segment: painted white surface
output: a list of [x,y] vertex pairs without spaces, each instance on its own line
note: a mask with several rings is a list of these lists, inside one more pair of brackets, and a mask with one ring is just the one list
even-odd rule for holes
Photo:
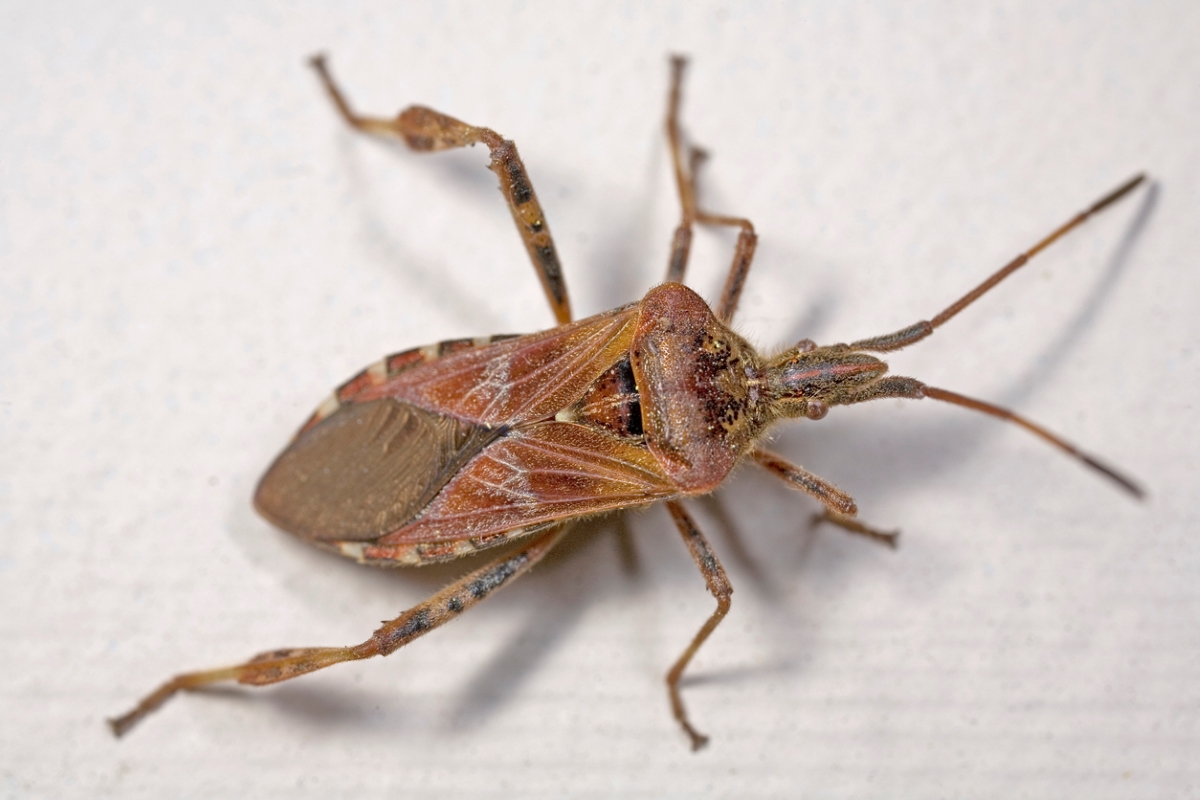
[[[0,11],[0,585],[1,795],[16,797],[781,797],[1183,797],[1200,793],[1200,555],[1195,463],[1200,227],[1200,7],[1193,3],[812,5],[447,3],[176,6],[125,3],[10,5]],[[612,531],[601,527],[468,617],[389,658],[332,669],[285,686],[180,697],[119,743],[103,724],[173,672],[234,662],[273,646],[353,643],[458,571],[376,572],[320,553],[268,527],[248,506],[254,480],[331,387],[383,354],[443,338],[540,329],[552,322],[480,151],[417,157],[351,136],[336,119],[302,60],[322,48],[358,107],[385,114],[419,101],[516,139],[549,216],[581,316],[636,298],[661,276],[677,211],[660,130],[669,51],[690,52],[685,127],[712,152],[701,190],[711,208],[751,216],[763,236],[739,322],[762,345],[857,339],[926,318],[1086,203],[1142,168],[1158,182],[1053,249],[927,343],[891,359],[896,371],[1015,407],[1142,479],[1151,499],[1138,505],[1017,430],[935,403],[880,402],[781,431],[775,447],[855,494],[865,519],[905,531],[897,554],[804,522],[813,506],[747,467],[720,496],[743,544],[732,543],[709,505],[692,503],[737,587],[732,613],[697,660],[686,698],[711,747],[692,755],[670,717],[660,677],[712,606],[667,516],[659,509],[630,518],[639,564],[625,568]],[[691,283],[714,297],[733,237],[701,234]]]

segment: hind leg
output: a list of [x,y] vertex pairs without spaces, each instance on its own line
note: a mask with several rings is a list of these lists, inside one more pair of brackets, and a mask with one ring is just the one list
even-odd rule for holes
[[421,106],[410,106],[393,119],[358,115],[351,107],[329,72],[324,56],[316,55],[311,61],[334,104],[345,121],[355,129],[376,136],[401,139],[412,149],[425,152],[437,151],[482,143],[488,147],[491,155],[490,169],[496,174],[513,218],[557,322],[561,325],[572,320],[571,308],[561,266],[548,224],[515,144],[489,128],[473,126],[429,108]]
[[360,644],[344,647],[285,648],[264,652],[241,664],[222,668],[178,675],[165,683],[145,698],[130,712],[108,721],[115,735],[120,736],[180,691],[199,689],[210,685],[229,681],[258,686],[285,681],[342,662],[387,655],[418,637],[451,620],[527,571],[542,559],[559,540],[564,530],[562,525],[533,539],[519,550],[503,556],[465,576],[382,626],[368,639]]

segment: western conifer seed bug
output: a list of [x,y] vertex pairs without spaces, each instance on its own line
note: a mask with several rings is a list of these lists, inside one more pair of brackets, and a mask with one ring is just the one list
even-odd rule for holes
[[[315,411],[260,481],[254,499],[257,510],[278,527],[367,565],[410,566],[450,560],[512,542],[519,544],[379,628],[369,639],[353,646],[290,648],[267,651],[235,666],[177,675],[110,724],[120,736],[177,692],[229,681],[258,686],[288,680],[338,663],[388,654],[457,616],[535,566],[581,517],[664,501],[717,606],[666,675],[671,710],[696,750],[707,741],[690,722],[678,685],[692,657],[726,615],[733,589],[719,560],[682,503],[684,498],[713,492],[739,462],[748,460],[824,505],[821,520],[893,546],[897,536],[858,522],[855,502],[845,491],[760,446],[771,425],[785,419],[821,420],[832,407],[884,398],[933,399],[979,411],[1018,425],[1092,468],[1130,494],[1141,497],[1139,486],[1039,425],[994,405],[893,374],[876,355],[902,349],[927,337],[1052,243],[1144,182],[1136,175],[1063,224],[941,312],[893,333],[825,347],[808,340],[764,358],[730,327],[758,240],[749,219],[709,213],[697,203],[695,177],[702,154],[683,145],[678,121],[685,59],[672,58],[666,130],[682,212],[673,239],[665,281],[635,302],[583,320],[574,320],[555,245],[530,179],[512,140],[425,107],[411,106],[393,119],[362,116],[353,111],[319,55],[310,62],[344,121],[364,134],[401,139],[416,151],[435,151],[482,143],[558,325],[540,333],[446,341],[390,355],[347,380]],[[682,283],[696,224],[738,229],[729,275],[714,309]]]

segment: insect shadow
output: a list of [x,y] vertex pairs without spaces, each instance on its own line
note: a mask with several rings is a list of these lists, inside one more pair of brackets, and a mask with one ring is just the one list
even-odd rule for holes
[[1009,405],[1021,405],[1046,383],[1045,378],[1058,372],[1069,353],[1094,325],[1101,311],[1118,288],[1121,277],[1127,268],[1137,244],[1143,235],[1157,207],[1160,188],[1158,181],[1150,181],[1133,216],[1088,297],[1081,303],[1077,312],[1061,329],[1057,336],[1040,349],[1040,354],[1032,360],[1031,367],[1002,393],[1002,400]]
[[[604,545],[618,541],[621,515],[609,515],[577,524],[560,551],[557,547],[538,567],[543,586],[521,592],[514,600],[522,606],[520,630],[509,638],[485,661],[475,666],[473,674],[450,709],[446,729],[456,732],[471,730],[515,700],[519,695],[517,689],[535,678],[539,667],[577,626],[585,611],[596,602],[605,602],[622,593],[622,582],[617,577],[621,560],[619,549]],[[597,562],[606,557],[617,563],[618,569],[596,571]]]
[[[454,277],[456,272],[407,247],[398,232],[402,227],[394,219],[386,219],[381,211],[377,182],[365,173],[362,151],[354,145],[349,136],[339,134],[338,151],[349,188],[348,195],[360,221],[360,239],[374,256],[374,260],[384,262],[398,276],[403,276],[407,287],[426,295],[432,307],[444,309],[455,318],[473,320],[485,327],[498,325],[494,307],[482,298],[463,290],[463,281]],[[446,183],[466,190],[465,195],[482,194],[484,181],[471,174],[469,166],[486,175],[470,157],[475,153],[449,153],[450,158],[438,161],[435,165],[441,171]],[[372,142],[376,147],[392,152],[398,162],[404,154],[387,142]]]

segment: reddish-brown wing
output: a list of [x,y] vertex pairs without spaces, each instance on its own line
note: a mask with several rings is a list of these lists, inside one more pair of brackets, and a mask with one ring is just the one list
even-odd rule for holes
[[584,425],[550,421],[517,428],[488,445],[456,473],[417,519],[379,540],[380,545],[452,541],[474,539],[518,528],[643,504],[679,493],[656,459],[640,441],[626,440]]
[[636,303],[546,331],[448,355],[418,367],[404,371],[356,394],[349,402],[364,402],[386,397],[405,400],[423,409],[482,425],[514,425],[549,418],[579,399],[587,388],[629,349],[638,312]]
[[304,538],[329,544],[377,541],[390,534],[392,543],[459,541],[546,521],[641,503],[672,492],[652,455],[642,445],[582,426],[548,421],[577,399],[629,349],[638,308],[629,306],[548,331],[422,359],[392,371],[392,358],[359,374],[316,413],[262,478],[254,499],[261,513],[276,525]]

